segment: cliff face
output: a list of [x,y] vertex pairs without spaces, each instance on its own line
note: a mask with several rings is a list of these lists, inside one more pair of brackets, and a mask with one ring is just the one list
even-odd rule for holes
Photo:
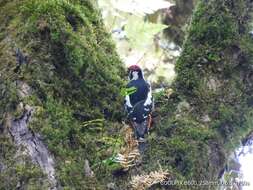
[[[99,12],[95,9],[90,1],[77,0],[72,2],[59,0],[45,1],[33,0],[11,1],[5,0],[0,2],[0,53],[0,118],[1,132],[0,161],[1,169],[0,189],[39,189],[54,188],[62,186],[75,188],[92,184],[89,180],[85,180],[84,165],[86,159],[95,164],[99,163],[105,156],[105,150],[108,146],[108,142],[100,136],[107,137],[107,130],[114,129],[107,123],[120,119],[122,99],[119,95],[122,84],[122,78],[124,69],[115,51],[109,35],[105,32]],[[102,119],[107,119],[106,124]]]

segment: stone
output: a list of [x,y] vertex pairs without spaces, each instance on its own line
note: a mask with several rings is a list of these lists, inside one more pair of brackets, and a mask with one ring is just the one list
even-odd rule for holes
[[31,89],[28,84],[22,81],[18,81],[17,83],[18,91],[19,96],[23,98],[29,96],[31,93]]
[[117,190],[117,188],[115,184],[116,183],[108,183],[107,186],[107,190]]
[[179,113],[187,111],[191,110],[190,109],[190,104],[184,100],[185,101],[180,102],[177,107],[177,112]]
[[207,81],[207,85],[208,89],[215,91],[217,91],[220,86],[220,82],[216,79],[215,78],[211,78]]
[[89,165],[89,162],[86,158],[84,165],[84,172],[86,177],[94,177],[94,173],[91,169]]
[[210,117],[208,116],[210,115],[205,114],[207,115],[202,116],[202,118],[201,118],[203,122],[205,122],[206,123],[211,121]]

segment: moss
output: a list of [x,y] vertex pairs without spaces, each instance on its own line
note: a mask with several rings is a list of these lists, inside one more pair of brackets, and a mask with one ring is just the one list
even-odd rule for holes
[[[120,94],[124,69],[119,58],[114,50],[114,46],[109,34],[105,32],[100,13],[90,1],[75,0],[70,2],[58,0],[46,1],[32,0],[23,0],[19,1],[5,1],[0,3],[1,12],[0,21],[0,67],[1,93],[0,105],[4,108],[0,112],[1,125],[6,119],[6,112],[18,118],[23,111],[18,109],[19,102],[32,106],[35,111],[29,127],[33,131],[42,135],[45,143],[56,160],[56,167],[57,177],[63,188],[70,189],[84,187],[90,188],[103,189],[107,179],[111,177],[111,170],[102,165],[102,161],[111,156],[121,146],[122,138],[116,135],[120,125],[116,122],[122,118],[121,107],[123,100]],[[17,184],[13,181],[13,185],[17,185],[19,179],[23,178],[27,179],[26,184],[21,184],[23,188],[29,188],[25,185],[30,183],[30,175],[34,175],[31,181],[39,177],[35,166],[28,163],[18,166]],[[92,169],[101,181],[98,183],[96,178],[86,178],[83,169],[86,158],[90,163]],[[24,82],[31,88],[31,92],[25,97],[21,97],[16,84],[20,81]],[[28,58],[23,62],[19,63],[15,54],[16,48],[20,49],[22,55]],[[5,179],[12,174],[3,173]]]
[[[217,181],[219,172],[223,169],[226,162],[226,156],[238,146],[240,141],[244,137],[252,130],[250,117],[252,110],[249,99],[251,98],[252,85],[248,76],[251,75],[253,40],[249,33],[250,14],[244,8],[253,6],[250,1],[227,1],[217,0],[215,1],[199,1],[198,5],[194,13],[183,48],[183,51],[176,64],[177,79],[173,85],[173,89],[177,97],[177,101],[171,97],[160,96],[162,104],[157,104],[159,112],[161,109],[163,114],[153,135],[149,138],[150,148],[148,149],[146,157],[147,165],[143,166],[146,170],[160,166],[152,161],[157,160],[163,168],[166,168],[186,180],[202,180]],[[189,102],[189,108],[180,112],[178,109],[180,102]],[[185,189],[203,189],[203,187],[191,186]],[[213,189],[216,187],[208,186],[207,188]]]
[[[203,4],[200,1],[198,7],[196,10],[192,20],[191,27],[189,28],[187,40],[185,41],[184,50],[176,65],[177,77],[176,85],[178,89],[183,90],[185,94],[193,94],[199,87],[199,80],[208,73],[206,71],[218,74],[218,69],[224,70],[233,68],[226,56],[222,52],[227,48],[232,47],[235,45],[239,45],[242,37],[248,35],[241,35],[240,30],[241,26],[238,17],[234,15],[234,9],[230,8],[226,2],[222,2],[213,4],[211,3]],[[242,11],[240,16],[241,20],[248,13]],[[234,6],[241,6],[244,4],[239,2]]]
[[[20,102],[34,106],[35,112],[32,121],[29,126],[34,132],[41,133],[51,153],[55,156],[57,177],[63,188],[70,189],[83,187],[101,189],[105,189],[108,181],[114,181],[123,189],[127,188],[128,176],[114,179],[111,171],[117,169],[117,165],[106,166],[103,161],[109,158],[117,152],[122,144],[122,137],[117,134],[121,125],[115,122],[121,119],[121,107],[122,99],[119,95],[123,76],[123,69],[120,61],[114,50],[114,46],[109,35],[104,30],[100,14],[89,1],[76,0],[71,2],[56,0],[49,1],[29,0],[5,1],[0,3],[0,7],[3,12],[0,18],[0,43],[1,95],[0,104],[4,109],[0,110],[0,124],[5,123],[7,113],[20,116],[17,107]],[[250,103],[252,88],[251,80],[252,52],[253,43],[248,31],[249,15],[245,8],[251,4],[247,1],[224,1],[220,0],[199,2],[189,29],[182,53],[176,64],[177,78],[174,84],[174,92],[170,97],[164,92],[157,96],[157,111],[159,118],[156,124],[156,129],[148,138],[149,145],[143,157],[143,163],[138,169],[144,172],[152,171],[160,167],[168,169],[174,179],[185,180],[217,180],[217,175],[224,166],[226,159],[226,154],[238,144],[238,140],[251,130],[252,122],[251,118],[252,110]],[[9,170],[2,174],[1,179],[5,179],[14,176],[12,184],[8,183],[11,190],[22,179],[36,189],[38,183],[47,184],[39,169],[28,161],[21,165],[15,164]],[[33,91],[26,97],[20,97],[17,85],[18,80],[28,84]],[[86,158],[89,162],[96,177],[92,178],[86,177],[83,170]],[[29,58],[21,64],[17,62],[14,52],[15,48],[20,48],[23,55]],[[5,147],[8,153],[2,159],[8,160],[7,166],[11,165],[10,158],[14,156],[15,148]],[[177,106],[182,102],[189,102],[189,108],[179,111]],[[192,187],[179,186],[174,188],[183,189],[196,188]],[[14,145],[8,139],[7,146]],[[209,120],[203,120],[203,116],[207,116]],[[42,182],[34,182],[38,177]],[[13,175],[14,171],[18,176]]]

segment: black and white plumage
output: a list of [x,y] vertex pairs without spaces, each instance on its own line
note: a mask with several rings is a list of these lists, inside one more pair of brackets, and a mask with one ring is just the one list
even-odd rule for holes
[[129,77],[130,81],[127,85],[127,88],[133,88],[133,86],[136,90],[135,92],[125,97],[125,105],[127,109],[128,115],[129,118],[134,121],[138,123],[141,123],[146,120],[146,119],[151,112],[153,108],[153,104],[152,93],[151,87],[149,83],[144,80],[143,74],[141,70],[138,66],[131,66],[134,67],[129,73]]

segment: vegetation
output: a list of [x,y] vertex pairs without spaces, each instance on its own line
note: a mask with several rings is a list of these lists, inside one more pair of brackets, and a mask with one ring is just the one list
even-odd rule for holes
[[[94,171],[106,171],[100,175],[107,175],[105,166],[101,165],[103,160],[109,157],[121,142],[120,137],[113,136],[118,124],[110,122],[120,120],[122,116],[121,106],[122,100],[120,92],[124,70],[119,59],[114,50],[114,46],[108,33],[106,33],[99,13],[89,1],[66,1],[54,0],[48,1],[28,0],[20,1],[4,1],[0,3],[1,11],[0,45],[1,53],[0,57],[1,79],[1,98],[0,103],[2,108],[0,116],[1,122],[5,127],[3,136],[8,136],[6,113],[12,114],[13,119],[21,117],[24,111],[19,102],[32,106],[35,110],[33,119],[29,126],[33,131],[42,135],[50,151],[56,158],[57,177],[61,185],[66,189],[94,186],[94,179],[86,179],[83,168],[85,159],[89,160],[91,166]],[[31,170],[32,164],[22,164],[14,178],[8,178],[8,173],[14,171],[16,166],[11,164],[16,151],[13,144],[13,151],[7,146],[3,147],[4,154],[9,154],[3,158],[8,163],[5,173],[1,174],[6,181],[3,188],[14,189],[11,185],[16,185],[20,181],[22,187],[24,182],[28,189],[36,189],[36,184],[26,182],[27,171]],[[19,95],[23,88],[21,84],[27,84],[30,92],[24,96]],[[14,53],[20,50],[20,55]],[[37,177],[33,174],[32,180]],[[20,60],[23,56],[25,60]]]
[[[150,168],[153,163],[153,168],[158,167],[157,163],[152,162],[152,160],[159,160],[159,163],[163,168],[171,170],[172,174],[180,175],[179,179],[192,180],[202,180],[217,181],[219,172],[225,167],[227,155],[239,145],[239,141],[249,133],[252,129],[251,115],[252,111],[250,90],[252,83],[250,76],[252,72],[252,56],[251,47],[253,47],[253,41],[249,33],[250,15],[246,8],[251,6],[250,1],[234,1],[230,2],[216,0],[218,1],[200,1],[196,9],[190,26],[188,30],[188,35],[185,41],[182,54],[178,60],[176,66],[177,77],[173,87],[175,92],[170,99],[166,98],[166,93],[160,97],[158,108],[159,115],[167,114],[167,118],[162,121],[154,133],[150,138],[150,148],[146,158]],[[178,189],[201,189],[202,187],[194,186],[196,187],[179,186]],[[176,108],[171,108],[175,102],[179,102]],[[206,189],[213,189],[214,187],[206,185]]]
[[[29,127],[33,132],[41,134],[44,142],[55,159],[56,177],[62,189],[105,189],[108,183],[113,182],[121,189],[128,189],[132,176],[150,173],[160,168],[169,173],[172,179],[183,180],[205,180],[214,181],[218,179],[218,174],[225,166],[227,156],[252,129],[252,70],[253,40],[249,33],[250,13],[252,4],[251,0],[230,0],[199,1],[190,25],[181,55],[176,64],[177,77],[173,85],[172,95],[166,90],[156,94],[156,110],[157,118],[154,129],[148,138],[149,145],[142,159],[142,164],[127,173],[117,173],[120,165],[113,163],[113,158],[123,144],[123,138],[119,132],[122,125],[118,123],[122,118],[122,94],[131,93],[134,89],[127,91],[121,90],[124,85],[124,69],[109,35],[105,30],[100,14],[89,0],[44,0],[2,0],[0,4],[1,13],[0,18],[0,137],[0,189],[14,189],[19,187],[25,189],[46,189],[49,185],[47,178],[36,164],[32,163],[24,152],[22,147],[15,146],[8,130],[10,121],[21,118],[24,113],[24,105],[33,106],[34,112]],[[84,166],[87,159],[95,175],[92,177],[85,175]],[[180,184],[172,187],[176,189],[202,189],[198,186],[184,186]],[[205,189],[213,189],[215,186],[209,185]],[[161,189],[159,183],[156,188]]]
[[170,24],[164,25],[161,21],[165,11],[174,8],[174,1],[162,0],[150,0],[144,3],[142,0],[124,0],[120,1],[110,0],[98,0],[98,4],[101,9],[102,14],[107,30],[112,33],[113,38],[116,43],[117,52],[127,66],[134,64],[138,64],[141,65],[145,73],[145,78],[152,83],[153,86],[170,85],[175,76],[174,67],[174,62],[176,53],[172,53],[168,50],[171,42],[168,38],[164,38],[162,31],[166,28],[170,28]]

